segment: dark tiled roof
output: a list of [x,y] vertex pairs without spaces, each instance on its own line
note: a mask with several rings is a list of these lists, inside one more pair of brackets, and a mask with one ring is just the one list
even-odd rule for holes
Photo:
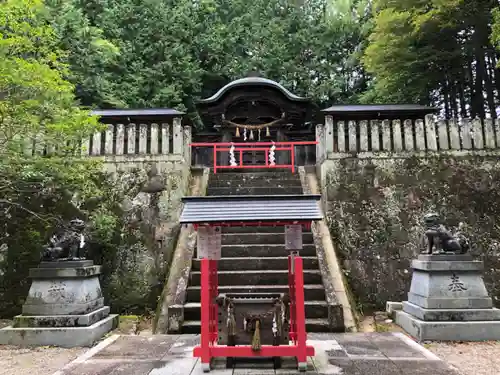
[[229,196],[187,197],[183,198],[184,207],[180,219],[180,223],[184,224],[197,223],[220,223],[243,222],[264,222],[287,221],[306,221],[319,220],[323,219],[323,215],[319,206],[320,195],[279,195],[277,196]]
[[328,108],[322,110],[322,112],[329,113],[361,112],[420,112],[431,113],[439,110],[436,108],[427,106],[411,104],[375,104],[373,105],[334,105]]
[[147,117],[156,116],[180,116],[185,114],[174,109],[166,108],[152,108],[150,109],[106,109],[100,110],[98,109],[91,112],[92,115],[96,115],[104,117],[138,117],[149,116]]

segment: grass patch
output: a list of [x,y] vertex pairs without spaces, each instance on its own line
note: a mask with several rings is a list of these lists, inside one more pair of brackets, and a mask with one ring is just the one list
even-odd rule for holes
[[390,332],[392,331],[392,327],[389,325],[383,324],[379,324],[375,323],[375,331],[378,332]]
[[140,334],[140,332],[151,329],[151,325],[153,317],[150,313],[143,315],[119,315],[119,324],[117,330],[122,334]]

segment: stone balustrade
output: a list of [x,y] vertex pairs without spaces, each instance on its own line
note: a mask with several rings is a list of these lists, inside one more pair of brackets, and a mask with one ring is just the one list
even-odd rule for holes
[[433,115],[427,115],[425,119],[409,120],[373,120],[351,121],[335,121],[332,116],[325,116],[325,124],[319,124],[316,128],[316,137],[319,142],[317,149],[317,161],[321,162],[326,159],[335,159],[351,157],[367,158],[428,155],[434,153],[468,154],[472,152],[488,153],[500,150],[500,119],[459,119],[435,120]]

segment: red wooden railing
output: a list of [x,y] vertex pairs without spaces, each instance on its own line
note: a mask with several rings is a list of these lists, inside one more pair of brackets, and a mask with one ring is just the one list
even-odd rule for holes
[[[213,165],[214,175],[218,169],[241,169],[264,168],[282,168],[291,169],[292,173],[295,172],[295,155],[294,151],[296,146],[315,145],[319,142],[316,141],[299,141],[295,142],[237,142],[233,143],[229,142],[215,143],[191,143],[191,147],[213,147]],[[272,164],[269,160],[269,154],[273,144],[275,147],[274,151],[290,151],[290,164]],[[253,164],[249,165],[243,163],[243,153],[246,152],[256,152],[254,151],[265,152],[265,165],[257,165]],[[229,152],[234,145],[234,154],[239,156],[239,162],[235,165],[218,165],[217,160],[217,156],[218,152]]]

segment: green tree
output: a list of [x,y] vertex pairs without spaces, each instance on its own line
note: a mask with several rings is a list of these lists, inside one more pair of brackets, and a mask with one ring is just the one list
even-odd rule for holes
[[51,25],[59,42],[59,47],[68,52],[64,61],[69,67],[69,80],[76,85],[75,92],[82,105],[104,107],[111,106],[122,107],[127,105],[115,96],[114,87],[110,82],[108,68],[114,64],[119,53],[118,48],[104,38],[100,29],[91,25],[89,20],[77,3],[66,0],[45,0]]
[[[78,17],[71,17],[70,25],[88,24],[95,30],[99,30],[98,36],[115,46],[119,53],[102,59],[85,46],[84,55],[103,63],[94,74],[92,64],[75,82],[81,90],[76,93],[87,104],[112,107],[173,107],[194,111],[193,100],[212,94],[224,84],[255,71],[266,77],[276,80],[300,95],[307,95],[320,104],[331,101],[351,101],[364,86],[364,74],[351,56],[360,42],[360,21],[365,14],[357,10],[368,1],[348,0],[317,0],[297,2],[278,0],[250,0],[156,1],[138,2],[131,0],[58,0],[71,3],[71,7],[81,11]],[[77,64],[82,54],[68,43],[73,59],[71,64],[72,70],[83,71]],[[65,32],[66,40],[80,39],[74,27]],[[98,77],[98,83],[86,85],[79,83],[86,77]]]
[[[60,41],[47,22],[47,12],[41,0],[7,0],[0,3],[0,237],[0,297],[4,303],[2,313],[12,316],[21,303],[29,288],[28,268],[39,262],[41,247],[56,226],[76,216],[89,217],[95,216],[86,206],[95,197],[99,197],[106,186],[99,175],[100,164],[79,158],[77,154],[80,140],[101,128],[96,119],[80,108],[74,99],[74,86],[63,78],[69,74],[64,62],[65,53],[59,49]],[[110,214],[104,202],[90,207],[94,210],[98,208],[102,214]]]
[[[91,0],[85,2],[75,1],[83,11],[93,26],[102,30],[102,36],[118,48],[119,54],[100,77],[107,81],[106,85],[113,94],[114,101],[132,108],[157,107],[173,107],[183,110],[200,88],[200,70],[198,62],[190,51],[190,47],[196,36],[193,32],[196,26],[195,3],[187,0],[169,1],[150,1],[140,2],[129,0]],[[102,103],[103,106],[112,106],[114,103]]]
[[492,21],[491,9],[498,6],[498,1],[428,0],[379,0],[374,3],[374,25],[369,38],[368,47],[364,50],[363,62],[366,69],[374,78],[370,87],[363,99],[367,102],[407,102],[438,105],[443,108],[446,116],[474,116],[484,117],[489,114],[496,118],[495,109],[500,89],[499,71],[495,64],[499,57],[489,40]]
[[297,94],[308,96],[320,104],[331,100],[342,101],[349,100],[353,92],[355,76],[347,63],[356,46],[357,29],[352,12],[355,3],[343,1],[342,7],[335,8],[337,2],[315,1],[300,2],[266,1],[262,0],[252,1],[251,6],[247,0],[233,1],[205,1],[201,13],[195,54],[199,56],[204,74],[203,86],[207,95],[220,88],[221,84],[246,75],[251,71],[255,70],[267,77],[278,81]]

